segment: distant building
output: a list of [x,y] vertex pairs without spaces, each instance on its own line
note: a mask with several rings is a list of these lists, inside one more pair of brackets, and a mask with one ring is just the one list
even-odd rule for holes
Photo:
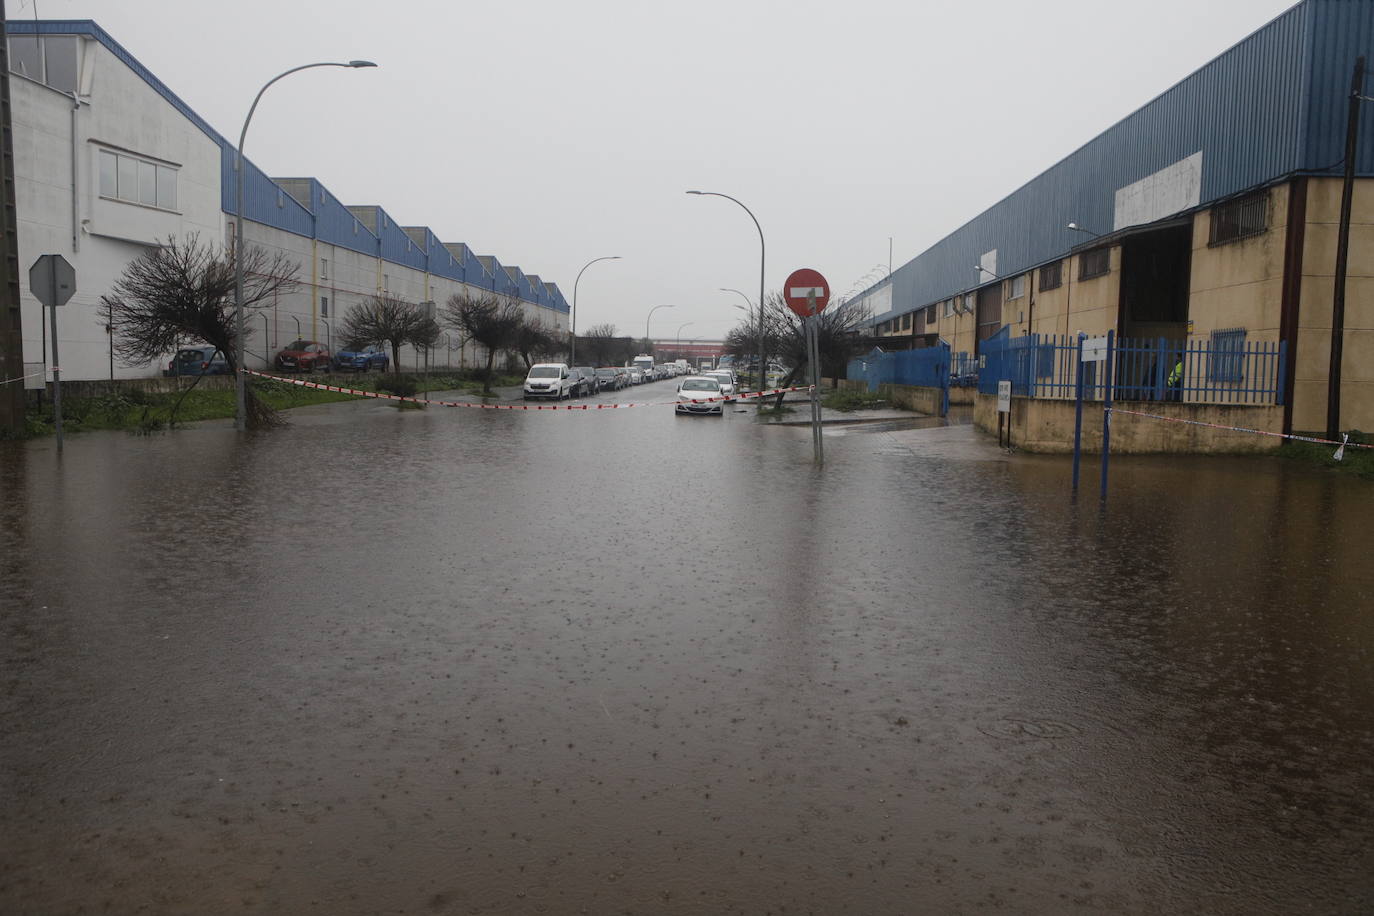
[[[964,225],[858,297],[872,306],[872,328],[886,350],[948,342],[956,364],[976,365],[993,339],[1037,335],[1046,342],[1115,331],[1118,337],[1198,347],[1197,352],[1241,354],[1249,345],[1283,345],[1284,362],[1273,361],[1272,425],[1285,431],[1325,429],[1333,316],[1333,283],[1350,83],[1357,57],[1374,51],[1374,0],[1305,0]],[[1374,429],[1374,181],[1374,105],[1365,104],[1359,131],[1341,386],[1341,428]],[[1213,385],[1218,403],[1247,383],[1238,357],[1210,357],[1189,371]],[[1140,383],[1136,377],[1163,371],[1144,363],[1118,372],[1118,384]]]
[[[235,196],[234,147],[93,21],[13,21],[8,22],[25,362],[45,362],[46,320],[27,286],[27,268],[40,254],[60,253],[76,267],[79,291],[58,316],[63,379],[96,379],[110,376],[109,337],[97,305],[128,262],[158,242],[194,234],[217,245],[233,243]],[[245,235],[248,243],[289,253],[299,264],[300,290],[250,315],[247,366],[262,367],[278,349],[299,336],[337,345],[341,320],[350,308],[377,294],[441,305],[454,293],[493,294],[522,305],[528,318],[556,331],[567,326],[568,306],[558,286],[491,257],[477,255],[465,243],[441,241],[427,226],[403,226],[380,205],[346,205],[313,177],[271,179],[245,160]],[[484,356],[450,337],[436,349],[435,361],[474,364]],[[160,365],[126,367],[115,361],[112,374],[120,378],[157,375]],[[255,87],[245,86],[245,105]],[[408,366],[414,354],[402,353]]]

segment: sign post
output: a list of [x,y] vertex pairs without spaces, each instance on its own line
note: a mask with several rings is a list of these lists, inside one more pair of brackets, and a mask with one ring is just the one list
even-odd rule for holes
[[67,303],[76,290],[76,278],[74,268],[60,254],[48,254],[39,257],[31,267],[29,272],[30,290],[42,305],[51,309],[51,315],[53,391],[54,415],[57,449],[60,453],[63,446],[60,370],[56,308]]
[[[813,444],[815,460],[818,465],[823,465],[823,443],[819,389],[820,385],[819,332],[820,314],[829,303],[829,285],[823,275],[813,269],[803,268],[790,273],[784,285],[784,298],[789,308],[802,319],[804,339],[810,367],[811,403]],[[759,369],[761,379],[766,379],[766,367],[761,365]]]

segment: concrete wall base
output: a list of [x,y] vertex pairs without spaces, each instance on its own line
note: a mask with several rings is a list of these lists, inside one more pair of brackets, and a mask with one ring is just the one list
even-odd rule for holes
[[[1117,413],[1113,416],[1111,449],[1114,454],[1204,453],[1227,454],[1272,452],[1284,441],[1276,437],[1214,429]],[[1014,397],[1012,401],[1011,439],[1014,447],[1028,451],[1047,453],[1072,453],[1076,404],[1072,401]],[[1274,406],[1240,406],[1175,403],[1125,402],[1115,406],[1166,417],[1276,432],[1282,431],[1283,408]],[[1100,453],[1102,436],[1102,401],[1084,403],[1082,448],[1086,452]],[[978,394],[974,406],[974,426],[995,436],[998,427],[997,396]]]

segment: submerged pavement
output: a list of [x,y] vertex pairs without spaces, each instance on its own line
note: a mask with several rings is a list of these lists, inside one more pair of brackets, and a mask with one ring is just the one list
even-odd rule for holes
[[[286,429],[244,436],[210,425],[150,438],[97,433],[0,449],[0,912],[902,913],[919,912],[1360,912],[1374,906],[1374,581],[1365,546],[1374,493],[1367,484],[1267,459],[1116,458],[1110,503],[1069,499],[1067,459],[1004,453],[968,428],[827,430],[825,469],[812,467],[810,431],[757,424],[750,410],[677,418],[668,407],[590,412],[405,411],[363,401],[296,410]],[[672,399],[666,383],[634,393]]]

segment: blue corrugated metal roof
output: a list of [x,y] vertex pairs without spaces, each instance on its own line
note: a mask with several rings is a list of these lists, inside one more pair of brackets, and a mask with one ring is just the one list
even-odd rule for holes
[[[1337,166],[1342,159],[1349,80],[1356,56],[1369,52],[1374,66],[1374,0],[1304,0],[892,273],[893,308],[873,319],[874,323],[934,303],[981,282],[974,269],[982,253],[997,250],[997,273],[1006,277],[1062,256],[1084,239],[1064,228],[1071,221],[1103,234],[1113,230],[1117,191],[1201,151],[1202,155],[1200,207],[1299,172],[1316,172]],[[1374,118],[1362,121],[1359,173],[1374,174]]]
[[[378,230],[373,233],[315,179],[298,179],[311,182],[310,204],[303,204],[244,157],[244,217],[250,220],[424,271],[436,261],[436,247],[414,243],[380,207],[376,208]],[[236,214],[235,144],[223,137],[93,20],[8,20],[7,29],[11,35],[76,35],[96,40],[221,148],[221,208],[225,213]],[[478,285],[491,289],[497,285],[478,265],[473,271],[451,269],[444,258],[443,268],[430,271],[472,283],[465,275],[471,272]],[[523,298],[538,301],[528,283]]]

